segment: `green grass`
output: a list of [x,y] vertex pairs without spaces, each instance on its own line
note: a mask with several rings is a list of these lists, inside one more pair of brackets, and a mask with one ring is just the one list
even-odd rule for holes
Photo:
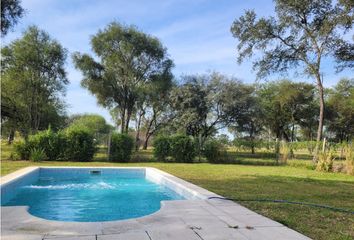
[[[155,167],[191,182],[223,196],[238,199],[281,199],[308,202],[328,205],[339,208],[345,208],[354,211],[354,176],[336,173],[327,173],[319,172],[309,169],[310,160],[291,160],[288,166],[268,166],[244,165],[248,161],[254,164],[254,161],[271,162],[272,158],[265,155],[261,158],[245,154],[237,158],[242,161],[243,165],[227,164],[210,164],[206,163],[186,164],[148,162],[128,163],[112,163],[104,162],[104,150],[95,157],[95,162],[38,162],[2,160],[1,173],[3,175],[28,166],[144,166]],[[354,215],[305,206],[271,203],[239,202],[243,205],[259,213],[269,217],[314,239],[354,239]],[[144,161],[152,159],[150,149],[134,155],[133,159]]]

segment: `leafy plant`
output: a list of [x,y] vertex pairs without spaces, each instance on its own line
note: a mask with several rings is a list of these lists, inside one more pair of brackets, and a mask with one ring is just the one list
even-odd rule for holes
[[45,153],[44,149],[40,148],[32,148],[30,151],[30,160],[35,161],[33,162],[37,162],[47,160],[47,155]]
[[95,153],[97,149],[96,144],[94,140],[93,134],[88,131],[87,129],[83,128],[72,128],[66,131],[67,145],[65,149],[65,158],[70,160],[77,161],[88,161],[92,160]]
[[227,157],[227,152],[225,146],[220,142],[216,140],[210,140],[205,143],[203,152],[208,161],[212,163],[223,163],[227,162],[228,158]]
[[153,151],[155,158],[159,161],[167,161],[167,157],[170,155],[171,151],[171,140],[169,137],[163,136],[159,136],[155,138],[153,144],[154,149]]
[[321,171],[330,172],[333,170],[333,163],[335,158],[334,156],[334,152],[331,148],[331,150],[322,152],[318,154],[318,160],[316,168],[317,171]]
[[115,133],[111,135],[110,151],[109,160],[115,162],[128,162],[131,158],[132,152],[134,145],[134,139],[130,136],[126,134],[119,134]]
[[191,137],[184,135],[176,135],[171,138],[171,155],[176,162],[193,162],[194,158],[195,157],[197,152],[196,149],[196,145],[194,141]]

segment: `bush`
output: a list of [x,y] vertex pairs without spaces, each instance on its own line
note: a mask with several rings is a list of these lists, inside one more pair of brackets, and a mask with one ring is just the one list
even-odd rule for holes
[[214,140],[210,140],[205,143],[203,153],[209,162],[214,163],[223,163],[227,162],[228,158],[227,157],[227,153],[226,149],[222,143],[218,141]]
[[62,132],[56,133],[49,129],[45,131],[41,131],[34,135],[30,135],[27,141],[22,141],[15,144],[15,152],[19,155],[21,159],[25,159],[26,160],[30,159],[32,149],[42,149],[45,154],[49,160],[60,160],[65,158],[66,138]]
[[191,137],[183,135],[176,135],[171,138],[171,155],[176,162],[193,162],[194,158],[196,155],[196,146],[194,141]]
[[154,139],[153,144],[154,149],[153,151],[155,158],[159,161],[166,161],[171,152],[171,147],[170,138],[165,136],[159,136]]
[[124,134],[120,134],[114,133],[113,135],[112,133],[110,148],[110,153],[109,160],[115,162],[128,162],[131,158],[132,152],[134,145],[134,140],[131,136]]
[[334,152],[335,151],[332,150],[328,151],[322,152],[318,154],[318,160],[316,168],[316,170],[320,171],[331,172],[333,169],[333,163],[335,158],[334,157]]
[[97,149],[95,143],[93,134],[88,131],[87,129],[83,128],[71,128],[66,131],[67,146],[65,149],[65,158],[69,160],[80,161],[91,161]]
[[30,149],[27,141],[20,141],[15,143],[14,144],[14,150],[15,154],[13,155],[18,155],[20,160],[29,160],[30,154]]
[[44,149],[40,148],[33,148],[32,150],[31,148],[30,155],[30,160],[37,162],[39,161],[43,161],[47,159],[47,155],[45,153]]

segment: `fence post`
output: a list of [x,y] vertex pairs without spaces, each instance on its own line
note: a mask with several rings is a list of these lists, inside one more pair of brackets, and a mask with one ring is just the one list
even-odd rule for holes
[[322,152],[324,153],[325,152],[326,144],[326,138],[324,138],[323,141]]
[[275,143],[275,147],[276,161],[277,166],[279,163],[279,150],[280,152],[279,140],[280,139],[276,138]]
[[110,160],[110,152],[111,140],[111,136],[112,132],[110,131],[108,135],[108,139],[107,154],[107,158],[109,162]]

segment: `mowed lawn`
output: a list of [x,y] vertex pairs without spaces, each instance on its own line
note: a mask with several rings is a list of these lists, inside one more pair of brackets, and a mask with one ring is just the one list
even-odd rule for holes
[[[354,176],[336,173],[323,173],[308,169],[307,164],[293,164],[289,162],[290,166],[264,166],[197,163],[192,164],[147,162],[133,163],[111,163],[98,161],[92,162],[53,162],[49,161],[43,162],[17,161],[1,160],[1,174],[4,175],[26,166],[144,166],[155,167],[198,185],[216,193],[230,198],[247,200],[264,199],[279,199],[322,204],[354,211]],[[273,219],[312,238],[321,240],[330,239],[354,239],[354,215],[306,206],[274,203],[240,201],[241,204],[257,212]],[[144,157],[138,159],[149,159],[150,152],[143,152]],[[261,162],[266,160],[257,159]]]

